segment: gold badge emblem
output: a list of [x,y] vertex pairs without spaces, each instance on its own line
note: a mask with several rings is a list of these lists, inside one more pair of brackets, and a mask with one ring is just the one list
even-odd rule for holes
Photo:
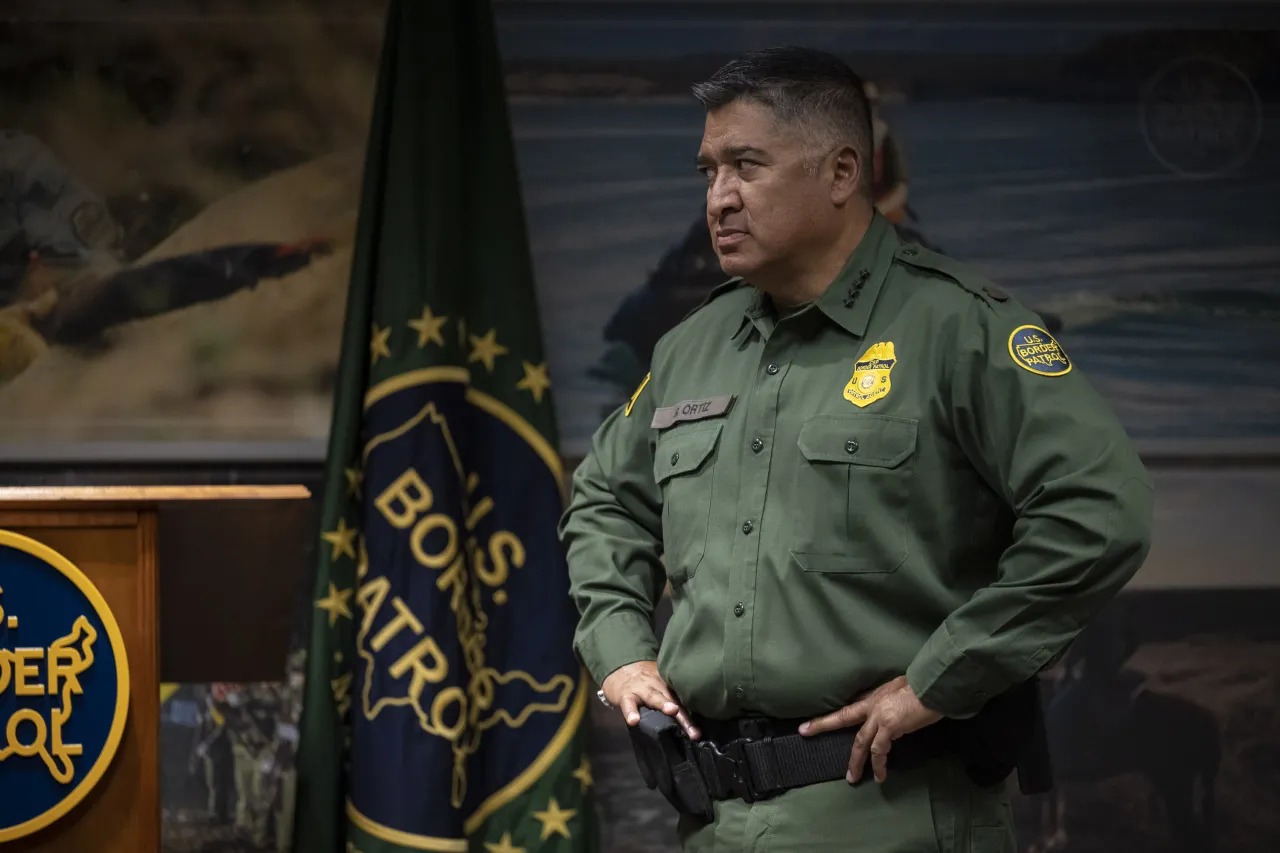
[[897,362],[893,342],[880,342],[871,346],[855,364],[852,377],[844,389],[844,398],[858,407],[864,407],[886,396],[891,388],[891,370]]

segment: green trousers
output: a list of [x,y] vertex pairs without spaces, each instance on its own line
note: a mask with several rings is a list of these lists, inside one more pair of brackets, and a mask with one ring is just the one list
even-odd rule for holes
[[989,788],[974,786],[957,760],[945,758],[907,769],[891,769],[884,783],[877,783],[868,770],[855,786],[841,780],[795,789],[766,801],[749,804],[734,800],[717,803],[715,820],[709,823],[682,814],[677,828],[684,853],[1015,853],[1016,848],[1008,789],[1004,784]]

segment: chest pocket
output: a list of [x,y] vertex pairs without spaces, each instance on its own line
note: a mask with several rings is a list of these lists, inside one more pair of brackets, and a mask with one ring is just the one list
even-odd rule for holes
[[817,415],[805,421],[797,441],[801,459],[795,475],[790,554],[805,572],[882,573],[895,571],[909,554],[910,497],[918,424],[916,420],[878,415]]
[[723,425],[718,423],[675,427],[661,436],[656,445],[653,476],[663,495],[662,521],[666,571],[672,586],[678,586],[693,577],[705,554],[712,496],[712,479],[713,459]]

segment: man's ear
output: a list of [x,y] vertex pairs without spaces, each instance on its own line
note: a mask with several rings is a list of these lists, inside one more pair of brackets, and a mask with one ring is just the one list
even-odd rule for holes
[[831,196],[833,203],[841,206],[857,194],[862,176],[862,171],[865,167],[854,148],[846,145],[835,149],[830,156],[831,182]]

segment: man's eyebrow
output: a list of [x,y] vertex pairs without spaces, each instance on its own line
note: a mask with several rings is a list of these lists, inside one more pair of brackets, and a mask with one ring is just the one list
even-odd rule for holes
[[[755,147],[744,145],[731,146],[722,150],[723,157],[727,160],[733,160],[746,155],[754,155],[760,157],[766,156],[766,152],[761,149]],[[695,165],[699,168],[705,167],[713,162],[714,158],[709,155],[701,152],[697,157]]]

